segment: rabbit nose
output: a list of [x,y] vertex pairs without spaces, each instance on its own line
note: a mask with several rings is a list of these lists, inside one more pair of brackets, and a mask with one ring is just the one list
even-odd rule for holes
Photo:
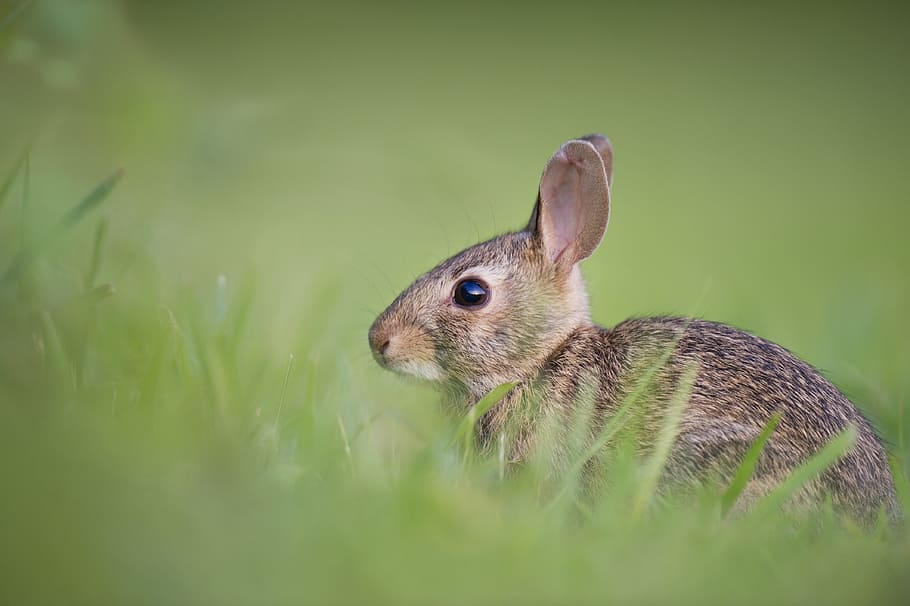
[[382,359],[389,347],[391,338],[388,333],[388,331],[375,327],[369,331],[369,340],[371,349],[377,358]]

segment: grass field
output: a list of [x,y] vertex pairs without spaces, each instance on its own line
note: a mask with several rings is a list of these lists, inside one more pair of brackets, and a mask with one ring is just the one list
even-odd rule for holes
[[172,603],[461,604],[563,603],[902,604],[910,601],[910,537],[904,527],[863,530],[826,514],[799,523],[773,511],[737,520],[721,516],[721,493],[710,488],[693,500],[667,503],[641,490],[642,466],[620,458],[615,490],[590,511],[569,497],[554,501],[538,476],[501,480],[497,462],[463,456],[457,421],[442,414],[433,391],[383,372],[371,359],[365,335],[372,320],[413,277],[461,248],[526,222],[546,158],[567,138],[596,130],[610,135],[616,149],[613,216],[603,247],[584,265],[595,319],[605,325],[649,313],[693,314],[745,328],[782,344],[822,370],[872,418],[889,444],[905,507],[908,501],[910,362],[910,210],[906,182],[910,133],[908,12],[898,7],[626,5],[309,4],[37,0],[27,4],[0,0],[0,534],[0,603],[168,604]]

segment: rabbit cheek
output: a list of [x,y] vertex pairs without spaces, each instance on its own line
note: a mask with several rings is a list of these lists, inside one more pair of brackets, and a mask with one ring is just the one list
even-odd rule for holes
[[482,381],[491,374],[496,375],[502,363],[501,359],[503,349],[498,342],[501,337],[501,332],[498,328],[499,321],[498,314],[491,309],[487,309],[473,312],[458,309],[449,314],[439,335],[438,349],[440,366],[444,369],[450,379],[466,384]]

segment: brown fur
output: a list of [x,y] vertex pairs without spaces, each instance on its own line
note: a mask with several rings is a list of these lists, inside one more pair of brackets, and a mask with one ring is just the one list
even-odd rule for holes
[[[688,367],[697,369],[675,442],[663,474],[663,486],[690,486],[711,478],[728,480],[768,420],[776,411],[783,415],[737,505],[745,509],[851,423],[857,428],[857,443],[844,457],[804,488],[796,500],[811,506],[829,497],[834,506],[863,520],[871,520],[881,508],[897,516],[895,493],[884,450],[868,422],[846,398],[816,370],[778,345],[731,327],[707,321],[657,317],[628,320],[608,330],[591,323],[582,278],[576,262],[589,254],[599,240],[589,227],[607,219],[581,215],[579,245],[569,251],[578,258],[568,265],[552,247],[551,232],[568,233],[562,216],[576,211],[546,197],[539,199],[527,229],[484,242],[459,253],[417,279],[377,318],[370,331],[370,344],[379,363],[394,370],[435,381],[455,408],[464,410],[498,385],[513,381],[520,382],[478,425],[481,444],[489,445],[504,431],[512,437],[510,459],[518,465],[528,456],[541,418],[556,414],[564,428],[570,427],[580,400],[593,396],[590,434],[594,436],[657,360],[665,360],[636,404],[641,422],[638,434],[641,452],[649,451],[668,403],[680,389],[680,378]],[[577,140],[566,144],[548,165],[559,164],[559,173],[545,172],[540,191],[576,191],[561,181],[544,188],[549,179],[562,179],[574,169],[588,181],[573,205],[609,213],[609,196],[604,179],[611,177],[612,149],[605,137],[591,138],[595,146],[580,147]],[[480,278],[490,286],[489,302],[479,309],[466,309],[452,303],[452,288],[465,277]],[[555,453],[553,465],[566,465],[567,453]],[[590,170],[601,170],[602,195],[599,190]],[[603,195],[597,205],[584,206],[588,197]],[[534,413],[527,410],[530,400],[540,405]],[[591,154],[599,152],[602,162],[593,162]]]

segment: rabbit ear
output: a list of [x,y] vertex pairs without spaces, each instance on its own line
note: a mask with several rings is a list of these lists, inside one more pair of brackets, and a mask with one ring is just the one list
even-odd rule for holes
[[551,261],[567,269],[591,255],[600,243],[607,228],[610,207],[609,174],[612,163],[612,149],[606,138],[599,135],[592,135],[585,138],[566,142],[550,159],[541,178],[538,199],[528,227],[531,232],[539,238]]
[[579,138],[581,140],[590,142],[597,150],[603,162],[607,180],[608,186],[612,186],[613,182],[612,173],[613,175],[613,148],[608,138],[600,134],[593,133]]

